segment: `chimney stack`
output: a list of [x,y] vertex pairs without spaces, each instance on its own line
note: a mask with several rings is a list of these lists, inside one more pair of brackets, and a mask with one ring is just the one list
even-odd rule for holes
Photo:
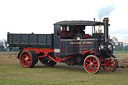
[[108,34],[109,36],[108,32],[108,28],[109,24],[108,25],[109,19],[110,18],[105,18],[103,19],[104,25],[104,30],[105,36],[104,34],[105,40],[106,43],[108,40]]

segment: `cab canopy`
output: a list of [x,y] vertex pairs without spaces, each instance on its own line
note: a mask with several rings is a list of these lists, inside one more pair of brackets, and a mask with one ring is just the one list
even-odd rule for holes
[[84,21],[80,20],[78,21],[61,21],[54,24],[55,25],[79,25],[90,26],[103,25],[105,24],[103,22],[93,21]]

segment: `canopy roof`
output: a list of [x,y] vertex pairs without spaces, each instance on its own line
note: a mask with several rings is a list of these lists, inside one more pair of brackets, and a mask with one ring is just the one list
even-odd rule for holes
[[80,21],[61,21],[54,24],[55,25],[82,25],[89,26],[100,25],[104,25],[104,23],[103,22],[93,21],[84,21],[78,20]]

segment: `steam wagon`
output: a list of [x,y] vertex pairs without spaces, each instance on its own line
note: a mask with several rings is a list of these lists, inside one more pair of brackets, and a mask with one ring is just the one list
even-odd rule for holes
[[7,36],[7,40],[10,47],[19,47],[20,51],[17,57],[20,61],[21,66],[23,66],[25,68],[32,68],[38,61],[38,60],[43,64],[47,66],[55,66],[57,62],[62,62],[67,64],[68,65],[83,65],[84,68],[86,72],[91,73],[98,73],[101,68],[101,67],[106,71],[111,71],[111,72],[115,71],[118,65],[118,61],[116,57],[116,56],[113,55],[113,46],[111,41],[109,38],[109,32],[108,27],[110,26],[108,18],[104,18],[103,21],[104,22],[96,21],[61,21],[54,24],[54,34],[33,34],[35,33],[28,34],[24,34],[8,33]]

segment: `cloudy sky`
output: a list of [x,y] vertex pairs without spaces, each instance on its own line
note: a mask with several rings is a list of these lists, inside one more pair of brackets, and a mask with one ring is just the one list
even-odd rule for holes
[[115,36],[117,37],[119,41],[128,40],[128,27],[127,23],[128,16],[127,7],[128,9],[127,0],[0,0],[0,40],[5,39],[6,39],[7,32],[16,33],[33,33],[31,32],[38,33],[47,34],[53,33],[53,24],[56,22],[64,20],[93,20],[94,17],[98,21],[103,19],[103,17],[109,17],[109,23],[112,25],[109,27],[109,31],[111,36]]

